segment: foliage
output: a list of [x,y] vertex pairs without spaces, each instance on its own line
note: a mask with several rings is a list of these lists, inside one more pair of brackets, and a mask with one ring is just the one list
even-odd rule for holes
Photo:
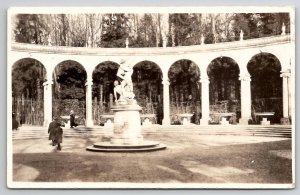
[[16,96],[20,97],[22,94],[29,98],[33,98],[38,96],[37,95],[38,91],[37,86],[39,86],[41,90],[43,86],[40,84],[44,81],[46,73],[46,70],[41,63],[35,60],[28,58],[24,59],[20,61],[15,63],[13,67],[12,76],[12,91],[14,96]]
[[87,46],[94,47],[125,47],[125,41],[128,37],[130,47],[154,47],[162,46],[162,40],[168,37],[168,46],[174,46],[195,45],[200,44],[202,34],[205,38],[204,42],[208,44],[212,43],[239,40],[241,30],[243,30],[245,39],[277,35],[281,34],[282,24],[286,24],[286,33],[290,32],[289,13],[216,13],[212,14],[192,13],[174,13],[169,15],[156,13],[152,14],[118,14],[108,13],[106,14],[20,14],[14,16],[13,31],[13,37],[16,42],[39,44],[65,45],[77,47],[83,47]]
[[53,79],[55,84],[55,88],[59,99],[75,99],[84,100],[85,98],[85,84],[87,76],[85,71],[83,67],[81,65],[74,61],[68,60],[70,61],[67,61],[63,62],[56,67],[56,72],[58,73],[54,79]]

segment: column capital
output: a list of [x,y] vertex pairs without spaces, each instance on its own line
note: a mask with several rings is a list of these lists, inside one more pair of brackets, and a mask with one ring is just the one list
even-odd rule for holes
[[241,75],[239,76],[239,80],[249,82],[251,81],[251,76],[247,74],[243,75]]
[[163,85],[170,85],[170,83],[168,79],[164,79],[162,82]]
[[288,70],[281,71],[280,77],[287,78],[289,78],[291,75],[291,70],[290,69],[286,69]]
[[52,80],[48,80],[44,82],[43,85],[44,86],[50,85],[54,83],[53,82]]
[[89,86],[93,85],[93,81],[89,79],[88,79],[85,84],[85,86]]
[[209,83],[210,82],[208,77],[201,77],[199,81],[201,83]]

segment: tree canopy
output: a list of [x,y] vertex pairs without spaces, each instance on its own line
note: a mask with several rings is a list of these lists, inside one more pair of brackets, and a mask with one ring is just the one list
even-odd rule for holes
[[205,38],[204,42],[207,44],[238,40],[240,35],[240,31],[243,30],[245,39],[277,35],[281,34],[283,23],[286,27],[286,33],[290,33],[290,22],[288,13],[216,13],[212,14],[190,13],[174,13],[166,14],[156,13],[152,14],[148,13],[142,14],[117,14],[109,13],[107,14],[18,14],[13,17],[13,28],[12,37],[16,42],[47,45],[82,47],[125,47],[125,40],[128,39],[130,47],[157,47],[162,46],[162,42],[165,40],[168,46],[194,45],[202,43],[200,42],[202,34]]

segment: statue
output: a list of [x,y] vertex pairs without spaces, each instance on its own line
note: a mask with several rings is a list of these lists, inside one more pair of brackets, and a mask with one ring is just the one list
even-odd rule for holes
[[282,31],[281,35],[285,35],[286,33],[286,27],[284,23],[283,23],[282,27]]
[[[123,99],[122,88],[121,90],[121,85],[120,85],[118,80],[115,80],[114,83],[114,96],[116,103],[118,99],[122,99]],[[118,97],[119,94],[119,98]]]
[[[117,72],[117,76],[121,79],[121,83],[120,86],[118,81],[115,81],[114,83],[115,87],[114,89],[115,97],[117,101],[115,102],[124,103],[125,100],[127,103],[127,104],[134,101],[134,98],[135,96],[133,92],[133,85],[131,77],[133,73],[133,68],[130,66],[126,64],[121,62],[121,64]],[[119,99],[117,99],[117,94],[121,95],[120,96]]]
[[240,32],[240,41],[243,41],[244,38],[243,37],[244,34],[242,29]]

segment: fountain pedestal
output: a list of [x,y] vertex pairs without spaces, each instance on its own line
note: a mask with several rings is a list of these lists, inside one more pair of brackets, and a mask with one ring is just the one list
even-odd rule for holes
[[118,105],[118,106],[111,107],[114,112],[114,121],[113,136],[110,141],[112,145],[113,144],[134,145],[135,145],[139,144],[143,142],[143,137],[141,134],[141,126],[140,115],[141,107],[137,105]]
[[109,142],[100,142],[86,148],[88,151],[103,152],[135,152],[154,151],[164,149],[167,147],[159,142],[151,141],[145,141],[141,133],[141,124],[140,115],[141,107],[136,104],[125,104],[123,105],[118,105],[111,108],[114,112],[114,122],[113,135]]

